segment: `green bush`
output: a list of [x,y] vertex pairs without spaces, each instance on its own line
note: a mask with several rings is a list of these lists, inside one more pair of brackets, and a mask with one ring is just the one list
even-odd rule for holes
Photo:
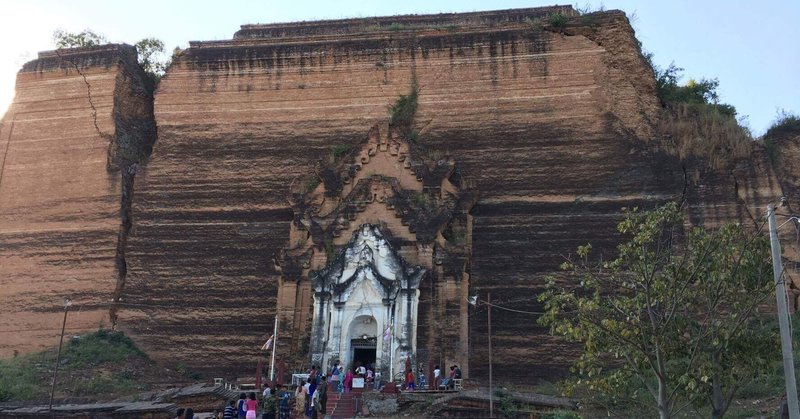
[[423,210],[429,212],[433,210],[435,205],[434,201],[427,193],[421,192],[413,192],[410,196],[410,200],[414,205]]
[[389,106],[390,119],[391,125],[403,128],[407,133],[411,133],[411,128],[418,105],[419,86],[415,78],[413,79],[411,85],[409,95],[401,95],[393,105]]
[[774,374],[763,376],[744,385],[738,393],[739,398],[744,399],[770,397],[774,397],[783,393],[785,383],[783,376],[782,368],[777,368]]
[[333,155],[334,160],[338,160],[348,154],[353,148],[351,144],[339,144],[332,147],[331,151],[332,157]]
[[498,407],[505,417],[512,418],[516,417],[519,412],[519,406],[515,402],[511,395],[504,389],[496,389],[495,394],[498,400]]
[[84,380],[77,380],[74,385],[73,390],[73,395],[81,397],[128,393],[135,392],[138,388],[137,383],[131,379],[118,376],[99,376]]
[[735,107],[729,104],[719,103],[719,96],[717,92],[720,83],[717,78],[710,79],[702,78],[698,80],[691,79],[683,85],[677,83],[682,77],[683,68],[678,67],[673,63],[664,69],[654,65],[652,61],[652,54],[646,54],[645,57],[651,65],[656,77],[657,93],[664,106],[670,106],[679,104],[700,105],[707,105],[720,114],[731,117],[735,117],[737,113]]
[[563,28],[566,24],[568,20],[567,16],[559,12],[548,15],[548,21],[551,26],[557,28]]

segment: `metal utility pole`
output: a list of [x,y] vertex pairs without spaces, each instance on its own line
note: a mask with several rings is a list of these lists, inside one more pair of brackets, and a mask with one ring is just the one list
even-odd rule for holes
[[781,249],[777,233],[777,229],[775,219],[775,210],[774,205],[770,204],[767,211],[770,236],[774,278],[776,290],[777,308],[781,339],[781,346],[783,358],[783,367],[785,379],[787,403],[789,410],[790,419],[800,419],[800,409],[798,406],[798,399],[791,338],[789,327],[789,317],[786,299],[786,294],[781,256]]
[[490,291],[487,295],[487,309],[488,337],[489,370],[489,400],[490,418],[493,418],[493,386],[492,363],[492,343],[491,320],[491,296]]
[[68,310],[72,303],[70,299],[66,299],[64,303],[64,316],[63,320],[61,333],[55,366],[53,375],[53,379],[52,383],[48,410],[52,412],[52,408],[58,370],[60,361],[60,355],[62,347]]

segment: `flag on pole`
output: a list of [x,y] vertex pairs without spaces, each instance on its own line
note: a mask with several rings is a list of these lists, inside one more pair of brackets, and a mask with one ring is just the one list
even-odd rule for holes
[[384,334],[384,341],[388,341],[387,342],[391,339],[391,326],[387,326],[387,327]]
[[270,337],[269,338],[261,348],[263,350],[268,350],[272,347],[274,335],[270,335]]

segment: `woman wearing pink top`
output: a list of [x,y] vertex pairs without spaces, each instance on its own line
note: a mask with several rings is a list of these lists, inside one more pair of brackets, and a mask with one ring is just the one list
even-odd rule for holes
[[348,369],[346,374],[344,378],[344,391],[348,393],[350,392],[352,388],[352,384],[354,376],[351,370],[352,369]]
[[249,392],[249,398],[245,401],[246,411],[246,419],[256,419],[257,415],[256,413],[258,404],[256,397],[255,392]]

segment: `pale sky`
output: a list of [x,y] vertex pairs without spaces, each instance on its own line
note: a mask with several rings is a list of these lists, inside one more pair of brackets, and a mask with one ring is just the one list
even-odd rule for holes
[[[170,52],[175,46],[187,47],[190,40],[229,40],[241,24],[391,15],[473,11],[545,6],[555,3],[532,0],[402,0],[331,0],[321,1],[299,0],[201,0],[140,0],[127,2],[110,0],[4,0],[0,5],[0,112],[4,112],[13,99],[15,75],[23,63],[35,58],[38,51],[53,49],[52,34],[58,27],[75,33],[87,28],[104,35],[111,41],[132,44],[145,37],[155,37],[163,40]],[[580,7],[620,9],[633,17],[633,25],[646,50],[654,52],[657,65],[666,66],[672,61],[685,69],[684,78],[719,78],[721,100],[736,107],[740,115],[748,115],[749,124],[755,135],[762,135],[775,118],[778,108],[800,115],[800,25],[794,21],[800,16],[800,0],[741,1],[737,0],[683,0],[655,1],[607,0],[578,3]]]

